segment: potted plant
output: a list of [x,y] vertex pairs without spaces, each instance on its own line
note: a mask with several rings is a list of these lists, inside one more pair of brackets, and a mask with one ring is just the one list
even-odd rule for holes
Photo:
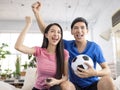
[[36,59],[32,54],[28,54],[28,58],[30,61],[28,65],[28,67],[32,67],[32,68],[36,67]]
[[30,67],[32,68],[36,67],[36,59],[33,55],[29,54],[28,55],[28,60],[30,60],[28,63],[26,60],[25,64],[21,65],[24,67],[24,71],[25,70]]
[[26,64],[20,65],[24,67],[24,69],[25,71],[28,67],[27,61],[24,63]]
[[6,78],[6,74],[4,73],[2,73],[2,68],[1,70],[2,63],[1,59],[2,60],[6,58],[6,55],[10,55],[11,54],[10,51],[6,50],[6,49],[8,46],[8,44],[4,43],[0,43],[0,75],[1,77]]
[[20,71],[21,73],[20,69],[21,65],[20,66],[20,61],[21,59],[19,55],[17,55],[15,65],[16,69],[15,72],[15,76],[18,80],[20,77]]
[[26,64],[20,65],[24,67],[24,68],[21,72],[21,76],[25,76],[26,72],[27,67],[28,68],[27,60],[25,63]]
[[1,80],[5,80],[7,77],[6,73],[2,73],[0,74],[1,78],[0,76]]
[[7,45],[9,44],[4,43],[0,44],[0,60],[1,60],[6,58],[6,54],[7,55],[11,54],[10,51],[9,51],[4,48],[9,46]]
[[1,71],[1,75],[0,73],[1,76],[2,81],[3,80],[7,78],[11,78],[12,72],[12,70],[8,68],[8,69],[3,70],[6,72],[2,73]]

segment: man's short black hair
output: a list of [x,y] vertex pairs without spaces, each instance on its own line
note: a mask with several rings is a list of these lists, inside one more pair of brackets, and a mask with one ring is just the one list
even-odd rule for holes
[[76,24],[78,22],[83,22],[87,25],[86,26],[88,30],[88,24],[87,20],[82,17],[78,17],[74,19],[71,25],[71,30],[73,28],[74,24]]

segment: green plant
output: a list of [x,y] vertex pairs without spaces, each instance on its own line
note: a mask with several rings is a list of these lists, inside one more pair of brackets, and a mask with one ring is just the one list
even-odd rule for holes
[[10,51],[9,51],[4,48],[8,47],[8,44],[4,43],[0,44],[0,60],[5,59],[7,57],[5,56],[11,54]]
[[7,78],[7,74],[5,73],[1,73],[0,75],[2,80],[6,79]]
[[4,70],[5,72],[0,74],[0,75],[2,79],[11,78],[12,72],[12,70],[8,68]]
[[27,61],[24,63],[26,64],[20,65],[24,67],[24,69],[25,71],[28,67]]
[[5,73],[7,78],[11,78],[12,70],[8,68],[6,70],[5,68]]
[[21,65],[22,66],[24,67],[24,71],[25,70],[30,67],[34,68],[35,66],[36,68],[36,59],[32,54],[28,54],[28,60],[30,60],[28,63],[26,60],[25,64]]
[[35,56],[31,55],[33,54],[28,54],[28,58],[30,61],[28,65],[28,67],[33,67],[31,68],[36,67],[36,60]]
[[20,69],[21,65],[20,66],[20,61],[21,59],[19,55],[17,55],[15,66],[16,68],[15,74],[16,78],[19,78],[20,76],[20,71],[21,73]]

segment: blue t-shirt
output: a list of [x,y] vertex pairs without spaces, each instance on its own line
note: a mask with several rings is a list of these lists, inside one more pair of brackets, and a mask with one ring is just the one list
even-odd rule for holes
[[71,63],[73,59],[74,58],[79,55],[81,54],[85,54],[89,56],[90,58],[91,56],[91,60],[92,58],[94,65],[95,70],[96,68],[96,64],[99,63],[99,64],[104,62],[106,61],[104,57],[103,56],[100,46],[94,42],[88,41],[87,40],[87,44],[86,47],[82,53],[79,53],[79,52],[76,46],[75,41],[76,40],[64,40],[64,48],[68,50],[70,55],[69,62],[69,77],[70,81],[74,83],[75,84],[76,84],[81,87],[83,88],[88,86],[99,80],[98,77],[95,76],[87,78],[81,78],[76,75],[75,74],[72,69],[71,67]]

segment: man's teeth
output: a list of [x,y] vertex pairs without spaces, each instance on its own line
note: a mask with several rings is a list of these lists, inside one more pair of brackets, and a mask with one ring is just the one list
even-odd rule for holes
[[81,35],[77,35],[78,38],[81,38]]

